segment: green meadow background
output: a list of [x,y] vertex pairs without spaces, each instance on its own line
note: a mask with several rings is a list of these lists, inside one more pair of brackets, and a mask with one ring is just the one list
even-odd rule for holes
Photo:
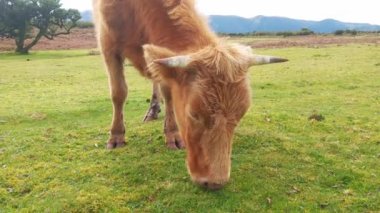
[[252,106],[241,122],[235,133],[232,161],[231,181],[222,191],[207,191],[191,183],[185,164],[185,151],[170,151],[164,146],[162,113],[159,120],[145,124],[142,120],[149,103],[151,83],[139,76],[132,66],[126,65],[126,74],[129,87],[129,96],[125,111],[128,144],[125,148],[111,151],[105,149],[112,112],[112,105],[109,97],[107,76],[100,56],[89,54],[89,50],[41,51],[28,55],[0,54],[0,212],[265,212],[380,212],[380,47],[375,44],[332,46],[320,48],[308,48],[256,49],[256,53],[282,56],[290,59],[288,63],[252,67],[249,72],[252,90]]

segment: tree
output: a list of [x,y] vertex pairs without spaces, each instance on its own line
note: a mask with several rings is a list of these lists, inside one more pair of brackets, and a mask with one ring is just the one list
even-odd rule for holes
[[344,30],[337,30],[333,33],[337,36],[342,36],[344,34]]
[[[15,38],[16,52],[20,53],[27,54],[32,47],[43,37],[51,40],[58,35],[69,34],[72,28],[76,27],[78,21],[81,17],[79,11],[72,9],[66,10],[61,8],[60,0],[0,0],[0,37]],[[25,42],[28,38],[29,42]]]
[[311,30],[307,28],[302,28],[300,32],[297,34],[302,35],[314,35],[315,34],[314,31]]

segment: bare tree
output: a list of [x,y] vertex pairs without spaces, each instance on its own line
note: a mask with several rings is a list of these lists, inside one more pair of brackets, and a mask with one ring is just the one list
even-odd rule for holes
[[[32,47],[37,44],[40,39],[44,37],[48,39],[52,39],[57,36],[64,34],[69,34],[72,28],[76,27],[78,21],[81,17],[79,11],[72,9],[66,10],[61,8],[60,0],[0,0],[0,37],[15,38],[16,52],[24,54],[27,54]],[[30,42],[26,42],[27,39]]]

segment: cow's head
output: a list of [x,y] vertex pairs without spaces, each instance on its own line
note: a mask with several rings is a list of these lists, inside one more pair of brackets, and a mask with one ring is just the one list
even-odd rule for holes
[[249,82],[247,74],[249,67],[256,64],[282,62],[287,60],[273,57],[253,55],[250,48],[237,45],[218,44],[209,46],[194,53],[186,55],[179,55],[167,49],[151,45],[144,45],[145,58],[148,65],[148,69],[154,79],[162,84],[165,84],[171,88],[175,113],[181,136],[185,142],[187,151],[187,167],[193,181],[208,188],[215,189],[220,188],[229,181],[231,162],[232,139],[235,128],[250,106],[251,101]]

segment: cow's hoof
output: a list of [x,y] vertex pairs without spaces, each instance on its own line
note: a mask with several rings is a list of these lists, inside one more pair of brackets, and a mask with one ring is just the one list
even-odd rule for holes
[[185,145],[181,138],[178,135],[177,137],[173,137],[173,139],[172,140],[168,140],[166,144],[168,148],[172,150],[185,149]]
[[107,144],[106,148],[109,149],[113,149],[120,148],[126,146],[126,142],[120,142],[118,143],[107,143]]
[[143,120],[143,122],[147,122],[151,121],[156,120],[158,119],[158,115],[161,111],[159,104],[153,104],[148,110]]
[[150,122],[151,121],[159,119],[158,118],[158,114],[153,114],[155,115],[148,115],[150,116],[147,115],[144,117],[143,122]]
[[170,142],[166,144],[168,149],[175,150],[177,150],[178,149],[175,142]]
[[177,139],[175,143],[178,149],[185,149],[185,145],[183,141],[180,139],[178,141]]
[[111,137],[108,142],[106,148],[109,149],[114,149],[124,147],[126,144],[124,137],[124,135],[117,135],[115,136],[111,136]]

